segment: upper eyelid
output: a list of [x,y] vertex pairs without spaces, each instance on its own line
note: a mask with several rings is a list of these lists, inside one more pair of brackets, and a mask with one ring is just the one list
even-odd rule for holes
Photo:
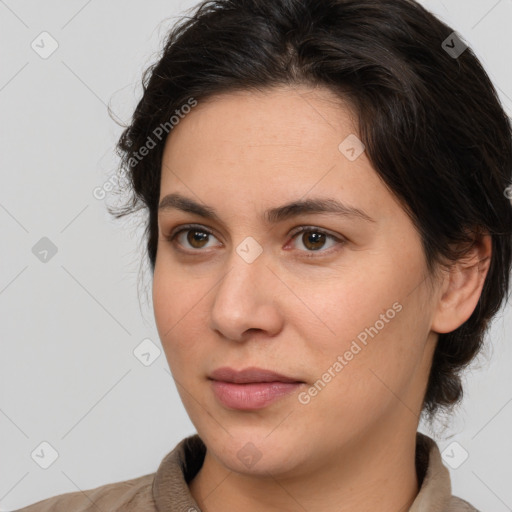
[[[303,231],[309,230],[313,231],[316,230],[334,238],[341,239],[346,239],[342,235],[334,234],[328,229],[318,226],[305,224],[292,229],[289,236],[294,236],[299,233]],[[200,224],[185,224],[174,227],[168,236],[173,237],[179,233],[183,231],[191,230],[192,229],[203,230],[215,236],[216,230],[205,226]]]
[[[348,239],[341,235],[333,234],[327,229],[312,225],[301,225],[291,230],[289,235],[292,239],[301,233],[309,231],[313,232],[315,231],[320,232],[340,244],[346,243]],[[174,240],[180,234],[189,230],[196,229],[199,231],[203,230],[205,232],[217,237],[214,230],[203,225],[199,224],[184,224],[175,227],[167,237],[168,238]],[[318,252],[326,253],[330,251],[330,249]]]
[[217,231],[199,224],[185,224],[183,225],[179,225],[172,229],[168,236],[168,238],[173,238],[177,235],[183,231],[191,230],[193,229],[202,230],[206,232],[215,236],[215,232]]

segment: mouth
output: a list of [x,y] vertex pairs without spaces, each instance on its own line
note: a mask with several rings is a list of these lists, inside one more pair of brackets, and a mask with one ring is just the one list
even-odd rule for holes
[[290,394],[306,383],[298,378],[283,375],[272,371],[254,367],[246,368],[240,371],[227,367],[215,369],[208,377],[211,382],[213,392],[220,404],[230,409],[236,410],[251,411],[261,409]]
[[292,377],[280,374],[276,372],[255,367],[249,367],[238,371],[228,367],[222,367],[213,371],[208,377],[211,380],[237,384],[262,383],[270,383],[274,382],[287,383],[305,383],[302,380]]

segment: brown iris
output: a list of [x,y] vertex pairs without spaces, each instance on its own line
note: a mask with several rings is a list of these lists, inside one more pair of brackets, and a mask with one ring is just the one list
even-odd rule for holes
[[[311,231],[302,233],[302,240],[305,247],[309,249],[316,250],[320,248],[324,245],[326,235],[322,233]],[[307,245],[311,242],[312,246]]]
[[190,244],[192,247],[197,248],[199,249],[203,247],[202,245],[196,246],[196,243],[201,244],[201,242],[207,241],[208,237],[210,236],[209,233],[199,230],[190,229],[187,233],[187,240]]

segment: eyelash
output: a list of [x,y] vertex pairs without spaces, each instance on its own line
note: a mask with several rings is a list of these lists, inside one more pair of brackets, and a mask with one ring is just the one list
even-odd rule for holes
[[[176,245],[175,239],[182,233],[193,229],[215,237],[214,233],[200,225],[191,224],[187,225],[181,226],[179,230],[173,230],[170,235],[165,237],[166,240]],[[293,239],[299,235],[306,232],[313,232],[322,234],[338,243],[338,245],[344,245],[347,240],[336,237],[322,229],[311,226],[302,226],[300,229],[291,233]],[[335,247],[334,247],[325,251],[320,250],[316,251],[303,251],[299,250],[299,252],[305,252],[304,257],[308,258],[317,257],[315,253],[320,253],[322,255],[330,254],[334,251],[339,250]],[[200,249],[191,250],[191,251],[180,249],[183,252],[190,254],[196,253],[197,254],[206,252]]]

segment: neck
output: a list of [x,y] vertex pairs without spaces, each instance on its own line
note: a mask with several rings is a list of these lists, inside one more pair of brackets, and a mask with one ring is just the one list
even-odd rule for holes
[[242,510],[249,512],[274,512],[305,510],[320,510],[324,512],[366,512],[377,509],[383,512],[405,512],[411,506],[419,491],[415,462],[416,425],[412,431],[411,424],[407,425],[407,431],[398,429],[396,423],[385,431],[380,427],[378,434],[371,431],[350,442],[350,446],[333,450],[327,460],[323,458],[320,464],[307,465],[307,472],[301,471],[284,476],[275,474],[264,477],[238,473],[229,470],[207,450],[203,467],[189,484],[190,492],[202,510],[206,512],[226,512]]

